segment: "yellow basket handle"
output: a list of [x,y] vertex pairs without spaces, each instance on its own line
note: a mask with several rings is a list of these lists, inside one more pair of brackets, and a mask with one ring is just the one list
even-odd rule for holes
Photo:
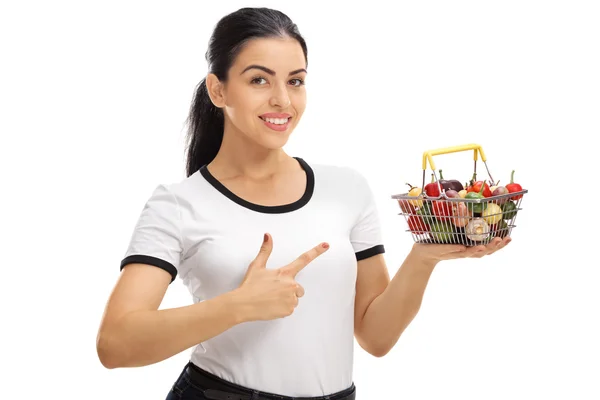
[[423,162],[422,167],[424,171],[427,169],[427,162],[429,162],[431,169],[435,171],[435,165],[433,159],[433,155],[439,155],[472,150],[474,151],[474,161],[478,161],[478,151],[480,155],[482,160],[482,161],[486,162],[486,157],[481,146],[477,144],[466,144],[457,146],[442,148],[426,151],[423,154]]

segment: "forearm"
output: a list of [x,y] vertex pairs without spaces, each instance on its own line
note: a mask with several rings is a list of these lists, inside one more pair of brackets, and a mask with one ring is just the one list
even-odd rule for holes
[[232,291],[214,298],[188,306],[161,310],[147,310],[132,312],[126,315],[100,335],[98,339],[98,351],[101,361],[107,368],[134,367],[149,365],[164,360],[217,335],[242,322],[243,306]]
[[369,306],[360,323],[361,336],[371,349],[374,354],[385,355],[396,343],[403,332],[416,316],[420,308],[429,279],[437,263],[433,262],[425,262],[410,253],[382,294],[375,298]]

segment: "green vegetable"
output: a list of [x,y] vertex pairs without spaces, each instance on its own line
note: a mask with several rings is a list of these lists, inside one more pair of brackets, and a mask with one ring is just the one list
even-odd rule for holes
[[[468,209],[474,213],[482,213],[487,207],[487,203],[483,202],[480,203],[468,202]],[[486,186],[482,184],[480,190],[477,192],[470,192],[466,194],[465,199],[469,200],[470,199],[485,199],[483,192]]]
[[452,224],[448,221],[436,221],[431,224],[430,229],[430,234],[435,241],[439,243],[449,243],[454,241],[453,237],[455,234]]
[[492,226],[492,230],[494,234],[495,237],[505,238],[508,234],[508,224],[503,219],[496,224]]
[[421,217],[424,222],[424,223],[429,224],[433,223],[435,221],[435,217],[432,212],[431,206],[431,202],[427,201],[425,201],[422,206],[418,209],[417,214]]
[[515,217],[515,216],[517,212],[517,207],[515,203],[511,201],[509,201],[504,204],[501,207],[503,214],[503,219],[505,220],[509,220]]

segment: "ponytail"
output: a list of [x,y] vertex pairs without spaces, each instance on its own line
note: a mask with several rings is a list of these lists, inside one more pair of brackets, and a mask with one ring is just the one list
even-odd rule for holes
[[[214,74],[222,82],[226,81],[232,64],[242,49],[249,40],[256,38],[292,38],[298,41],[302,49],[307,63],[307,49],[306,44],[297,27],[288,16],[280,11],[263,7],[259,8],[244,7],[223,17],[216,25],[209,41],[209,45],[205,55],[209,72]],[[213,160],[219,151],[223,140],[224,122],[224,115],[223,110],[213,105],[208,94],[205,78],[198,85],[188,118],[189,128],[186,136],[187,148],[186,172],[188,177]]]
[[188,177],[213,160],[219,151],[223,139],[224,123],[224,119],[222,110],[214,106],[208,94],[205,78],[203,79],[198,86],[195,96],[193,100],[188,119],[189,126],[187,134],[187,150],[186,173]]

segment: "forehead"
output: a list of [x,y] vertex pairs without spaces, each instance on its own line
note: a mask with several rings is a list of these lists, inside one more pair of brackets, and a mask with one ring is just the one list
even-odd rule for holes
[[231,68],[240,71],[250,64],[257,64],[286,74],[290,71],[302,68],[306,68],[306,60],[301,45],[297,40],[289,38],[262,38],[249,41],[244,47],[238,55]]

